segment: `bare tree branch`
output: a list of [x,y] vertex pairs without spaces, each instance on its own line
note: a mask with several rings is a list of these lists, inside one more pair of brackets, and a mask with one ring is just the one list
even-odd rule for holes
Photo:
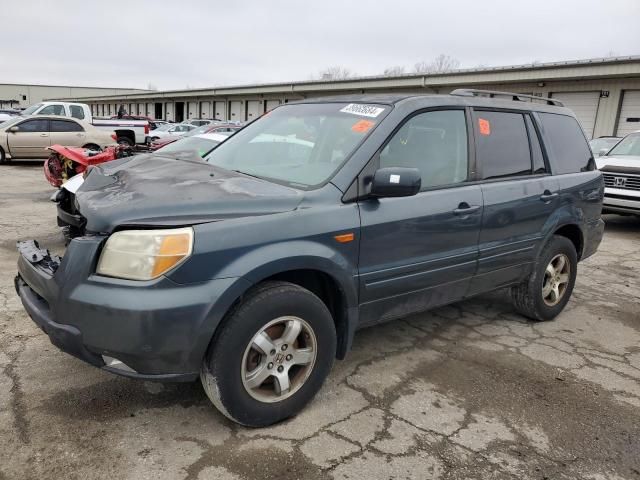
[[456,59],[448,55],[440,54],[431,62],[422,61],[415,64],[413,69],[417,73],[428,73],[432,74],[449,72],[455,70],[460,67],[460,62]]
[[397,76],[401,75],[405,73],[405,67],[403,66],[392,66],[384,69],[383,74],[385,76]]
[[319,78],[323,80],[339,80],[351,78],[355,76],[353,72],[347,68],[339,66],[332,66],[324,69],[319,72]]

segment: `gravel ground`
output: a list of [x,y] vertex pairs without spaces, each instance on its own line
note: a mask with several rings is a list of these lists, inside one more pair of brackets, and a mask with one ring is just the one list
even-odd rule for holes
[[630,217],[608,216],[605,238],[597,255],[580,264],[577,286],[566,311],[554,322],[532,323],[515,314],[501,292],[360,331],[347,360],[338,362],[320,394],[298,417],[269,429],[245,429],[229,422],[211,406],[199,384],[159,384],[135,381],[108,374],[58,351],[25,314],[13,288],[16,261],[15,240],[36,238],[60,253],[65,248],[55,222],[55,209],[39,163],[0,166],[0,479],[61,478],[70,479],[263,479],[267,478],[342,479],[503,479],[640,479],[640,221]]

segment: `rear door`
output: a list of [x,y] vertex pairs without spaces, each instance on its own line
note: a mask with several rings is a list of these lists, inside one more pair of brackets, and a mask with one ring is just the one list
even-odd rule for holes
[[469,183],[470,169],[467,117],[464,109],[424,111],[409,118],[389,140],[374,161],[374,168],[393,167],[419,168],[422,176],[422,191],[411,197],[360,200],[361,236],[359,267],[360,279],[360,320],[362,324],[372,324],[464,298],[476,268],[479,236],[482,214],[482,197],[480,185]]
[[50,124],[51,144],[53,145],[57,144],[65,146],[83,146],[86,142],[86,134],[82,125],[72,120],[60,119],[51,119]]
[[47,155],[46,148],[50,146],[49,119],[29,119],[15,125],[20,129],[16,132],[8,132],[8,144],[11,155],[16,158],[45,158]]
[[484,212],[480,234],[478,272],[472,283],[470,294],[475,294],[515,282],[525,277],[529,272],[543,235],[544,226],[558,205],[558,184],[555,177],[551,176],[548,161],[542,150],[538,128],[532,116],[527,112],[474,109],[473,120],[476,144],[476,159],[484,203]]

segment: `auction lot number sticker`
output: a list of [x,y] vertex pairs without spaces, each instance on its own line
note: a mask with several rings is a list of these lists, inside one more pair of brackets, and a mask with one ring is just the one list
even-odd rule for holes
[[349,104],[340,110],[340,112],[369,117],[374,118],[380,115],[385,109],[377,106],[364,104]]

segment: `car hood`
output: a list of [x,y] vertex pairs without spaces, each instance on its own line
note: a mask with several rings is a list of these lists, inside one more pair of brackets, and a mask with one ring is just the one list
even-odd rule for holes
[[599,170],[606,171],[618,173],[627,173],[640,174],[640,156],[604,156],[596,158],[596,163]]
[[77,205],[81,214],[86,220],[86,231],[109,233],[119,226],[170,226],[189,225],[232,218],[272,214],[293,210],[302,202],[303,193],[295,189],[212,166],[193,153],[174,156],[166,156],[159,154],[144,154],[107,163],[90,169],[83,184],[76,192]]

